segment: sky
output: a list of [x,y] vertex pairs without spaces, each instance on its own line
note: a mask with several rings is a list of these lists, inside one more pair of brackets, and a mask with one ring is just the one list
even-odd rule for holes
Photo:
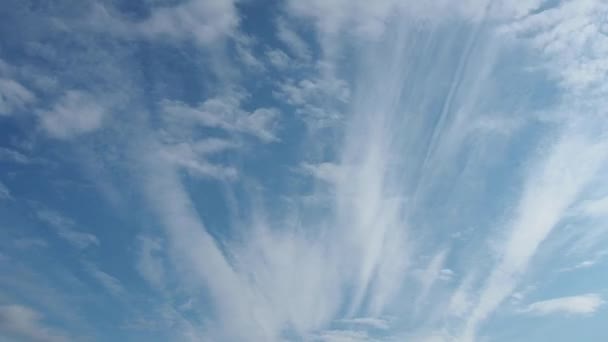
[[398,341],[426,342],[608,341],[608,123],[608,2],[601,0],[427,0],[284,0],[3,0],[0,5],[0,341],[26,342],[103,341],[292,341],[315,342]]

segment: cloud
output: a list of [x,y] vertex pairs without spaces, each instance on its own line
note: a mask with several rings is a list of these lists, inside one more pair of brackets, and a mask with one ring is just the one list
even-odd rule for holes
[[566,90],[579,93],[584,92],[587,98],[606,93],[608,89],[603,82],[604,76],[608,71],[608,38],[605,33],[604,17],[608,12],[608,6],[604,1],[588,0],[576,2],[561,2],[553,7],[525,17],[509,26],[505,31],[514,33],[539,51],[547,60],[544,64]]
[[68,139],[97,130],[102,126],[106,111],[97,101],[92,95],[81,91],[73,90],[69,90],[60,98],[50,110],[46,111],[40,111],[39,115],[41,126],[46,133],[51,137],[59,139]]
[[0,182],[0,200],[11,200],[12,198],[12,196],[10,190],[6,186],[4,183]]
[[[150,286],[154,296],[147,296],[144,305],[116,311],[145,313],[128,318],[128,327],[193,341],[311,339],[321,341],[371,341],[379,335],[397,339],[406,327],[421,341],[476,341],[479,328],[510,298],[524,298],[515,292],[525,286],[535,258],[575,207],[599,221],[605,209],[602,202],[585,202],[583,198],[604,169],[607,148],[598,118],[571,104],[571,93],[554,101],[549,85],[527,100],[530,81],[554,82],[528,69],[530,61],[546,64],[563,89],[592,88],[597,82],[584,73],[560,74],[561,57],[543,49],[549,39],[534,41],[560,21],[538,9],[540,1],[446,1],[313,1],[305,4],[292,1],[280,6],[274,38],[239,29],[250,17],[238,12],[234,2],[185,0],[117,12],[119,5],[95,5],[99,29],[91,36],[64,17],[53,20],[61,29],[86,41],[90,50],[107,52],[107,59],[125,61],[114,66],[87,69],[87,80],[75,73],[56,84],[86,84],[89,77],[118,69],[115,81],[128,96],[123,111],[135,114],[115,125],[108,124],[110,109],[92,92],[68,89],[46,110],[36,111],[42,133],[64,141],[104,128],[91,147],[85,138],[77,146],[107,163],[107,181],[125,201],[115,208],[157,230],[152,233],[114,234],[120,239],[137,236],[136,241],[114,240],[123,249],[134,245],[135,260],[127,261]],[[36,214],[60,237],[81,251],[101,243],[95,235],[79,230],[75,221],[47,209]],[[128,298],[133,290],[129,278],[108,273],[95,264],[84,262],[84,276],[96,281],[107,293]],[[207,55],[254,72],[241,75],[208,62]],[[0,158],[23,163],[27,157],[14,150],[0,150]],[[535,106],[563,118],[549,122],[536,119]],[[602,72],[602,63],[593,61],[587,69]],[[587,30],[576,19],[567,25]],[[323,201],[302,201],[302,192],[313,198]],[[84,53],[70,65],[92,57]],[[594,53],[603,52],[603,47],[583,49]],[[264,59],[257,59],[256,50],[266,51]],[[529,48],[539,48],[540,56],[530,54]],[[298,171],[283,176],[282,169]]]
[[553,314],[586,315],[594,314],[604,303],[604,301],[599,294],[592,293],[581,295],[555,298],[536,302],[529,304],[522,312],[534,315],[541,316]]
[[21,341],[42,342],[66,342],[70,340],[67,335],[57,329],[50,327],[42,321],[43,317],[40,313],[28,307],[16,304],[0,305],[0,336],[12,339],[17,339]]
[[109,292],[115,296],[122,296],[126,294],[126,291],[122,284],[118,279],[111,275],[103,271],[96,265],[90,262],[83,262],[85,270]]
[[569,207],[574,204],[581,191],[592,181],[606,156],[606,142],[591,141],[578,133],[563,135],[548,152],[545,159],[538,164],[537,168],[531,168],[520,198],[497,264],[493,269],[478,298],[478,302],[470,314],[465,332],[462,338],[466,341],[472,340],[479,324],[487,318],[514,290],[540,245],[549,235],[562,218]]
[[274,49],[266,51],[266,57],[273,66],[279,69],[284,69],[288,67],[289,67],[291,59],[282,50],[278,49]]
[[20,239],[15,239],[13,242],[16,247],[21,249],[40,248],[46,248],[48,247],[48,243],[44,240],[39,238],[18,238]]
[[288,23],[287,21],[282,18],[279,18],[276,25],[277,29],[277,36],[280,41],[284,44],[295,58],[305,61],[311,60],[311,52],[309,47],[307,43],[298,35]]
[[3,161],[8,161],[13,162],[19,164],[27,164],[31,162],[30,158],[29,158],[25,155],[15,150],[3,147],[0,147],[0,160]]
[[341,112],[342,107],[349,102],[351,95],[349,85],[344,81],[320,70],[321,76],[314,78],[305,78],[297,80],[292,79],[288,79],[279,83],[273,93],[276,98],[296,108],[296,112],[300,117],[304,121],[312,127],[326,127],[336,123],[342,117]]
[[334,184],[338,182],[342,176],[344,171],[340,165],[334,163],[328,162],[315,164],[307,163],[302,163],[301,167],[304,172],[311,175],[319,180],[332,184]]
[[164,38],[170,40],[178,40],[191,39],[203,46],[214,42],[230,34],[238,24],[238,17],[235,6],[235,2],[231,0],[210,1],[200,0],[189,0],[173,6],[159,7],[154,9],[149,17],[143,21],[131,26],[138,32],[145,37],[154,38]]
[[36,101],[36,97],[34,94],[19,83],[11,79],[4,78],[0,77],[0,116],[4,116],[9,115],[18,110],[23,110],[28,105]]
[[93,246],[99,246],[100,242],[96,236],[90,233],[86,233],[78,231],[74,228],[76,224],[74,221],[54,211],[46,209],[36,211],[36,216],[42,221],[48,224],[54,228],[58,236],[71,244],[78,249],[84,249]]
[[359,342],[372,341],[366,332],[345,330],[329,330],[321,333],[317,335],[314,341],[325,342]]
[[371,317],[358,317],[360,318],[345,319],[338,321],[344,324],[357,326],[370,327],[374,329],[385,330],[389,329],[390,325],[388,321],[384,319]]
[[246,111],[241,108],[242,101],[246,98],[246,94],[231,92],[226,95],[207,99],[197,107],[192,107],[182,103],[174,101],[163,101],[162,106],[166,114],[166,120],[180,125],[199,125],[207,127],[220,128],[230,132],[241,133],[254,136],[266,143],[270,142],[279,141],[275,134],[280,113],[277,109],[263,107],[255,109],[252,111]]
[[254,55],[254,47],[257,42],[249,36],[243,35],[239,35],[233,38],[236,43],[235,47],[240,63],[245,66],[249,69],[255,71],[263,71],[265,68],[265,64]]
[[209,156],[227,150],[236,149],[238,145],[229,141],[218,139],[210,138],[190,143],[184,142],[171,145],[167,144],[160,150],[160,156],[166,161],[185,169],[192,175],[212,178],[230,181],[236,179],[238,174],[237,170],[232,167],[215,164],[208,161]]
[[608,215],[608,196],[593,200],[587,200],[582,203],[578,208],[582,214],[591,217],[602,217]]
[[139,247],[138,257],[136,261],[136,268],[139,273],[149,284],[155,288],[160,289],[164,287],[166,276],[163,259],[161,255],[163,249],[160,240],[144,236],[138,237]]

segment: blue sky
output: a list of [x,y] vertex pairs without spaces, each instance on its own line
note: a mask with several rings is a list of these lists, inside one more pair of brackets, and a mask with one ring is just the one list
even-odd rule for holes
[[57,0],[51,1],[3,0],[0,11],[0,341],[411,341],[415,342],[532,341],[607,341],[608,255],[608,82],[608,6],[604,1],[400,0],[285,0]]

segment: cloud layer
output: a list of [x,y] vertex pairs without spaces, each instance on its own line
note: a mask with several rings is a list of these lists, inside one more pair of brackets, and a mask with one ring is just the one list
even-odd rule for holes
[[605,251],[608,150],[605,74],[607,69],[606,6],[602,1],[551,2],[467,1],[326,1],[267,3],[199,0],[128,2],[89,1],[76,5],[64,0],[45,7],[11,1],[0,14],[0,98],[0,191],[0,285],[0,337],[33,341],[106,340],[145,341],[480,341],[534,340],[533,328],[520,321],[529,314],[543,321],[538,328],[565,340],[576,340],[581,331],[560,332],[573,316],[582,316],[591,331],[600,331],[606,280],[599,272]]

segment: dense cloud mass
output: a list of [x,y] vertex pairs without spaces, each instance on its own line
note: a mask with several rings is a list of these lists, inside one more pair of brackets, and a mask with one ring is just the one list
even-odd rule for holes
[[327,0],[270,2],[225,0],[4,0],[0,10],[0,341],[411,341],[415,342],[532,341],[603,341],[608,334],[604,322],[608,280],[602,269],[608,257],[608,102],[608,4],[601,0],[551,1],[535,0],[397,1]]

